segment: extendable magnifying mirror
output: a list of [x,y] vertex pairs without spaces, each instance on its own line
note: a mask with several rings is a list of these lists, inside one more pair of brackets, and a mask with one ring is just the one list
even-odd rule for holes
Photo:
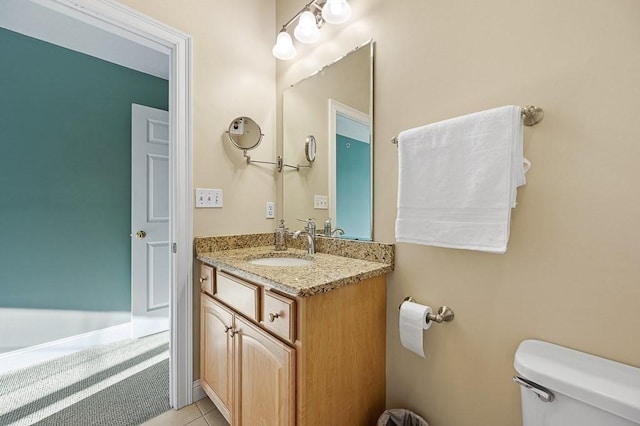
[[226,133],[230,142],[236,147],[242,150],[247,163],[275,164],[279,173],[281,171],[283,166],[282,157],[278,156],[276,162],[252,160],[246,151],[256,148],[261,142],[264,136],[259,125],[250,117],[242,116],[234,119],[230,124]]
[[227,133],[229,139],[236,147],[245,151],[256,148],[260,143],[264,135],[262,134],[260,126],[252,119],[245,116],[234,118],[234,120],[230,123]]
[[316,157],[316,140],[314,136],[313,135],[309,135],[306,139],[305,144],[305,154],[306,158],[309,163],[313,163]]

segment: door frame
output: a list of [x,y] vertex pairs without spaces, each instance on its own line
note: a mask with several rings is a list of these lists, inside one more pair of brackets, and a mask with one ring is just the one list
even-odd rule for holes
[[192,266],[193,257],[192,198],[192,120],[191,103],[192,59],[192,41],[190,36],[113,0],[35,0],[36,2],[56,9],[71,16],[81,13],[89,22],[98,20],[101,29],[120,35],[125,34],[141,37],[168,50],[170,66],[169,79],[169,147],[170,235],[173,251],[170,268],[170,405],[177,409],[192,403],[193,385],[193,363],[192,359],[193,345],[192,331],[193,327],[193,303]]

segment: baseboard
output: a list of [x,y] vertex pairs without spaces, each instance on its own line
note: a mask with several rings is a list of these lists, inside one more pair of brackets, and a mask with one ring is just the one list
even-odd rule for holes
[[73,336],[14,351],[4,353],[0,355],[0,374],[10,371],[26,367],[55,358],[77,352],[81,350],[130,338],[131,336],[131,323],[127,323],[118,325]]
[[194,381],[193,380],[192,395],[192,401],[195,402],[206,397],[207,396],[206,394],[200,385],[200,380],[198,379]]

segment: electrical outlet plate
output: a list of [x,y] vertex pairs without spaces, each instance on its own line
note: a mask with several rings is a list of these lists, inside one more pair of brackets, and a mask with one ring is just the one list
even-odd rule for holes
[[314,209],[327,210],[328,208],[328,196],[320,195],[314,195]]
[[269,219],[274,219],[275,217],[275,203],[273,202],[266,202],[266,218]]
[[218,189],[196,188],[195,208],[223,208],[223,193],[222,189]]

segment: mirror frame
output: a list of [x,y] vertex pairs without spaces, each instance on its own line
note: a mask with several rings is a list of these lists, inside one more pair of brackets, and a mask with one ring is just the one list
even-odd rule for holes
[[309,163],[313,163],[315,161],[316,153],[316,140],[314,136],[313,135],[309,135],[306,139],[305,144],[305,156],[307,160]]
[[[374,70],[375,64],[374,55],[376,43],[374,39],[370,39],[350,50],[345,54],[325,65],[304,78],[290,85],[286,89],[288,90],[320,73],[327,68],[343,59],[356,51],[364,49],[368,49],[369,53],[369,93],[370,141],[370,218],[370,239],[360,241],[375,241],[374,224],[374,204],[375,200],[374,193],[374,142],[375,138],[374,123],[374,102],[375,94],[374,89],[375,85],[374,78]],[[281,189],[283,206],[282,211],[282,219],[293,219],[285,217],[286,207],[287,201],[285,179],[283,178],[280,185]],[[281,119],[282,128],[285,129],[284,107],[281,111],[282,116]],[[285,147],[283,143],[283,156],[286,155],[284,151]],[[347,238],[347,240],[357,240],[359,239]],[[307,147],[305,143],[305,155],[307,151]],[[283,97],[285,92],[281,92]]]
[[[262,140],[264,135],[259,124],[251,118],[246,116],[241,116],[233,119],[229,125],[228,130],[224,133],[226,133],[229,140],[235,147],[244,151],[255,149],[260,144]],[[258,135],[257,141],[252,145],[246,147],[239,144],[234,138],[231,131],[234,126],[238,121],[245,121],[245,127],[249,121],[254,124],[257,129]]]

